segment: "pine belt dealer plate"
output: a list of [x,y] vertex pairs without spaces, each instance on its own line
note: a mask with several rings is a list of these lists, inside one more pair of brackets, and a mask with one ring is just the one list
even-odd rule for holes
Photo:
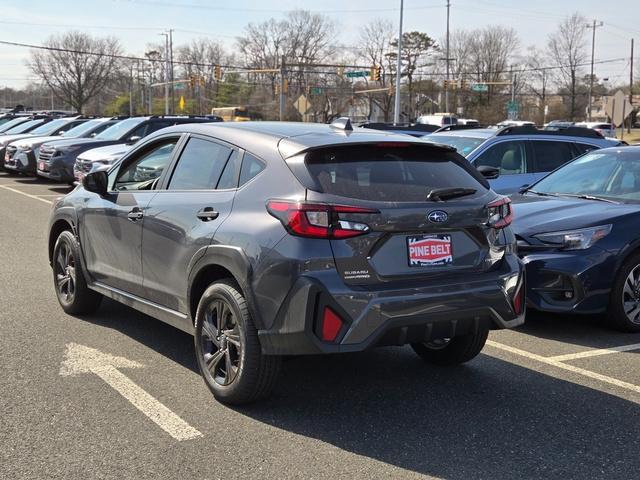
[[410,267],[417,267],[447,265],[452,264],[453,260],[453,256],[451,236],[443,234],[429,234],[431,235],[408,236],[407,243],[408,263]]

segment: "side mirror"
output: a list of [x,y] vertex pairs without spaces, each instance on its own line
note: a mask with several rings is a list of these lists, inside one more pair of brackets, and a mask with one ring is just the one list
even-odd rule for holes
[[139,141],[142,137],[138,136],[132,136],[127,139],[127,144],[134,144]]
[[61,130],[58,134],[59,136],[63,136],[65,133],[64,129],[62,132]]
[[107,194],[108,184],[108,176],[106,170],[96,171],[89,173],[83,178],[82,182],[83,186],[86,190],[91,192],[96,193],[101,196],[105,196]]
[[489,180],[498,178],[500,174],[500,169],[496,167],[493,167],[484,165],[482,166],[477,167],[478,172],[484,177]]
[[530,185],[527,184],[520,187],[518,191],[519,194],[523,194],[527,191],[530,186]]
[[90,137],[93,138],[98,134],[95,132],[94,132],[90,134]]

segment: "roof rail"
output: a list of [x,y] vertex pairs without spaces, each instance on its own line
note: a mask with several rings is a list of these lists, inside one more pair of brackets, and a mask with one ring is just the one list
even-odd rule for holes
[[539,135],[562,136],[569,136],[591,138],[604,138],[603,135],[596,131],[588,128],[578,127],[571,127],[555,130],[543,130],[533,126],[509,126],[497,131],[496,136],[515,135]]
[[434,133],[444,132],[448,131],[461,130],[471,129],[486,128],[480,125],[473,125],[457,124],[455,125],[446,125],[435,130]]
[[439,127],[434,125],[424,124],[396,124],[379,122],[377,123],[369,123],[360,125],[360,127],[365,128],[380,130],[397,131],[408,131],[427,132],[431,133],[437,131]]

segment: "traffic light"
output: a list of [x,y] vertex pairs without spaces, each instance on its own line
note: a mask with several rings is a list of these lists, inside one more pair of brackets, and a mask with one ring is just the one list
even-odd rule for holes
[[449,80],[445,79],[443,82],[444,89],[447,90],[449,87]]
[[220,81],[222,77],[223,73],[221,66],[217,65],[216,65],[214,69],[214,76],[217,81]]
[[461,79],[460,82],[460,88],[462,89],[466,89],[468,87],[468,83],[466,79]]
[[206,80],[204,76],[202,76],[199,78],[200,84],[201,87],[205,87],[206,85]]
[[372,79],[374,81],[380,81],[381,79],[381,66],[374,66],[373,71],[372,69],[373,74]]
[[289,83],[288,79],[284,79],[283,91],[286,95],[288,92],[289,87]]
[[194,75],[190,75],[189,81],[191,88],[195,88],[196,80],[197,77]]
[[345,67],[341,66],[337,69],[337,74],[339,77],[343,77],[344,75],[344,68]]

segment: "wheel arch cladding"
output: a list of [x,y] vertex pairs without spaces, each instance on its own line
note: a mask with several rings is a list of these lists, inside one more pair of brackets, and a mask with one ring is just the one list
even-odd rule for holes
[[60,234],[64,231],[70,231],[74,234],[74,225],[67,219],[57,219],[51,227],[49,236],[48,247],[49,261],[52,262],[53,252],[57,240]]
[[243,282],[239,281],[238,275],[236,275],[227,267],[218,263],[208,263],[201,266],[190,282],[188,299],[190,316],[192,323],[195,323],[196,314],[199,302],[204,292],[211,284],[224,279],[231,279],[245,299],[251,315],[255,322],[256,316],[250,296],[247,295],[247,287]]

